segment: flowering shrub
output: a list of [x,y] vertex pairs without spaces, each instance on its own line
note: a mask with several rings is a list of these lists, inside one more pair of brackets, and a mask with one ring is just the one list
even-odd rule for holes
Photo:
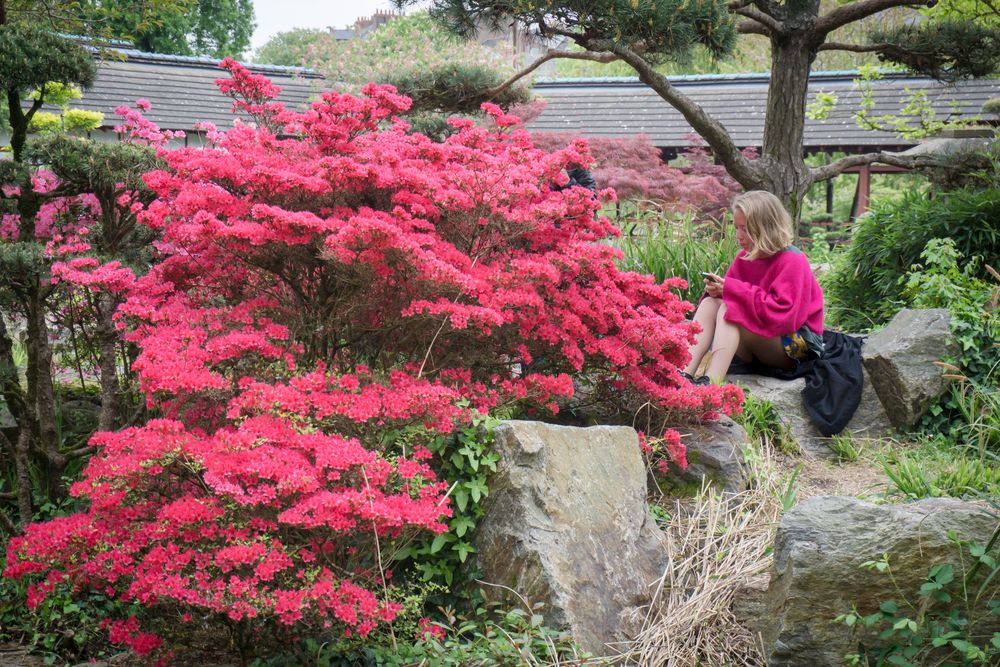
[[[685,164],[676,166],[665,163],[658,148],[644,135],[622,139],[594,138],[589,140],[590,151],[594,158],[593,173],[599,187],[612,187],[621,200],[637,198],[656,201],[667,210],[680,212],[695,211],[700,218],[710,217],[719,218],[723,210],[728,210],[732,199],[743,190],[726,172],[724,167],[714,164],[708,151],[703,145],[697,145],[681,155]],[[533,133],[533,141],[539,147],[552,150],[570,141],[569,135],[550,133]],[[512,111],[522,114],[522,109],[537,116],[541,111],[537,103],[515,107]],[[748,157],[753,157],[751,149],[747,149]]]
[[[678,376],[694,332],[684,315],[692,308],[671,293],[679,278],[657,286],[650,277],[618,271],[619,251],[597,241],[616,232],[607,220],[593,215],[600,202],[584,188],[555,191],[567,164],[591,161],[581,141],[546,154],[496,106],[483,105],[502,131],[490,131],[455,119],[456,133],[441,144],[414,134],[396,116],[410,105],[390,87],[367,85],[362,98],[328,91],[306,112],[291,112],[272,100],[278,89],[229,59],[222,64],[233,76],[219,84],[255,121],[213,134],[215,146],[165,151],[166,169],[152,171],[144,178],[157,197],[139,214],[142,222],[161,233],[160,260],[131,286],[117,320],[139,352],[134,364],[148,402],[163,418],[92,438],[97,451],[72,493],[89,501],[89,511],[30,527],[9,545],[7,576],[32,578],[29,604],[36,604],[59,584],[98,589],[148,607],[227,622],[245,646],[267,625],[331,628],[362,636],[393,620],[400,608],[385,567],[388,546],[417,533],[442,532],[451,513],[446,483],[436,478],[423,443],[386,437],[402,431],[448,433],[482,411],[521,404],[552,413],[573,390],[572,375],[643,395],[678,416],[738,410],[742,396],[736,387],[693,387]],[[159,645],[134,619],[116,619],[109,629],[139,651]]]

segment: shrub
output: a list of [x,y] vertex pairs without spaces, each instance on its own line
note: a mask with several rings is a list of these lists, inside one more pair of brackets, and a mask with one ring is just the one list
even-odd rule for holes
[[956,444],[973,446],[982,457],[987,450],[1000,451],[1000,358],[996,352],[1000,343],[1000,275],[991,267],[986,267],[990,281],[977,278],[980,268],[978,256],[966,262],[951,239],[931,239],[921,255],[923,265],[915,265],[906,278],[904,289],[909,305],[920,308],[948,308],[951,315],[950,326],[958,347],[957,355],[941,365],[948,371],[944,377],[955,381],[951,392],[939,403],[932,405],[922,424],[923,429],[947,435]]
[[906,302],[903,279],[912,266],[920,262],[920,256],[930,239],[952,238],[959,253],[968,258],[979,255],[983,262],[992,266],[1000,266],[1000,189],[960,189],[928,200],[915,192],[894,203],[878,206],[855,223],[850,247],[821,279],[827,299],[827,314],[831,323],[852,331],[866,330],[887,322]]
[[97,129],[103,121],[105,115],[100,112],[78,109],[65,109],[63,116],[63,120],[66,132],[85,133]]
[[[588,144],[594,159],[592,170],[598,186],[614,188],[620,200],[636,199],[654,202],[663,213],[695,213],[699,219],[721,219],[735,196],[743,190],[726,172],[724,168],[714,164],[708,151],[698,145],[690,149],[682,157],[683,164],[672,165],[663,161],[660,150],[643,134],[624,139],[591,138]],[[570,135],[554,133],[533,133],[533,139],[537,146],[553,151],[573,141]]]
[[[277,88],[231,61],[223,62],[233,78],[218,83],[255,122],[208,134],[216,145],[165,152],[166,168],[145,175],[156,197],[139,216],[147,226],[162,231],[161,260],[133,284],[118,317],[139,352],[134,364],[149,405],[163,416],[144,425],[94,436],[95,453],[72,493],[89,501],[89,511],[27,527],[24,537],[10,541],[6,575],[31,580],[27,603],[34,608],[60,584],[142,604],[149,612],[207,619],[228,628],[243,661],[280,627],[363,636],[393,621],[401,608],[387,555],[416,536],[445,532],[451,511],[447,489],[429,463],[428,441],[394,436],[401,433],[449,434],[481,413],[522,403],[542,412],[556,410],[555,399],[572,394],[572,375],[582,373],[608,387],[642,393],[677,416],[738,411],[742,395],[737,387],[693,387],[678,376],[694,332],[683,316],[691,309],[671,292],[678,279],[657,286],[650,277],[618,271],[619,252],[598,241],[616,230],[594,214],[599,201],[586,189],[551,190],[566,164],[589,162],[583,143],[549,154],[534,148],[525,132],[492,132],[456,119],[457,133],[441,144],[411,133],[395,116],[410,104],[388,87],[367,86],[364,99],[328,91],[304,113],[289,112],[273,100]],[[147,652],[160,642],[133,617],[110,619],[111,638]],[[516,123],[494,106],[485,107],[501,128]]]

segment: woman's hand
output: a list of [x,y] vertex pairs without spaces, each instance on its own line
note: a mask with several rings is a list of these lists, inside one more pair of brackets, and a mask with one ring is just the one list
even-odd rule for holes
[[711,297],[717,298],[721,298],[723,291],[724,279],[716,274],[712,273],[704,273],[705,292]]

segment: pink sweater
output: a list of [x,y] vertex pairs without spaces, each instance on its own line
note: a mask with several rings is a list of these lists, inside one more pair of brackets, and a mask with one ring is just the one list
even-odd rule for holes
[[722,298],[727,307],[725,319],[761,336],[771,337],[793,333],[805,324],[816,334],[823,335],[823,296],[805,254],[793,245],[770,257],[754,260],[744,260],[745,251],[741,250],[726,274]]

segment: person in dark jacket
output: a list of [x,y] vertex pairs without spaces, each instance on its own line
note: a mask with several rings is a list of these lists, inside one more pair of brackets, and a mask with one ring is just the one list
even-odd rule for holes
[[553,183],[550,188],[555,191],[561,191],[576,186],[580,186],[588,189],[596,193],[597,189],[596,181],[589,170],[579,165],[572,165],[566,168],[569,179],[565,185],[559,186]]
[[568,168],[567,171],[569,177],[569,181],[565,187],[579,186],[584,187],[594,192],[598,191],[595,179],[589,170],[577,165],[575,165]]

